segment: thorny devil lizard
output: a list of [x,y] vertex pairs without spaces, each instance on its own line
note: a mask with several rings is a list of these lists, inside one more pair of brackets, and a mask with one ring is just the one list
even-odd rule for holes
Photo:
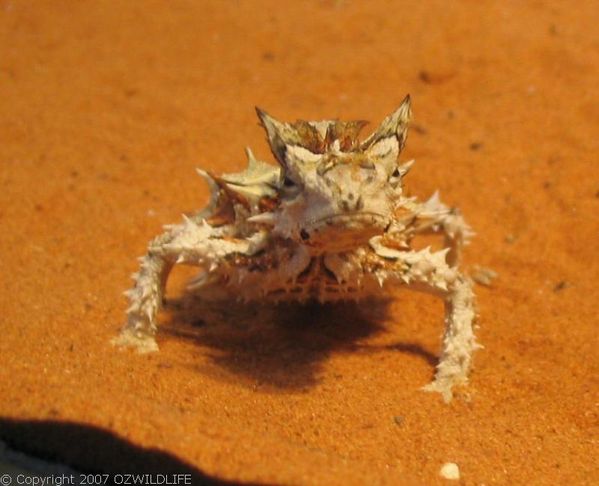
[[[156,351],[156,319],[170,270],[177,263],[200,266],[203,270],[190,286],[202,296],[221,289],[244,301],[316,300],[324,302],[375,296],[397,286],[428,292],[445,299],[445,329],[442,352],[434,380],[424,390],[441,392],[446,402],[451,400],[453,386],[467,382],[473,351],[478,348],[473,332],[476,315],[471,280],[457,269],[461,247],[472,233],[459,211],[441,204],[437,193],[423,204],[404,194],[403,179],[414,161],[399,163],[398,158],[406,140],[411,111],[409,96],[366,140],[360,141],[357,136],[367,122],[339,120],[280,122],[261,110],[257,111],[278,166],[260,162],[247,148],[248,166],[245,171],[217,176],[198,170],[211,187],[211,200],[206,208],[179,224],[165,227],[166,231],[151,241],[138,273],[134,274],[135,286],[126,293],[130,302],[127,322],[115,344],[133,346],[142,351]],[[416,235],[438,233],[444,235],[444,249],[437,251],[412,249],[411,242]]]

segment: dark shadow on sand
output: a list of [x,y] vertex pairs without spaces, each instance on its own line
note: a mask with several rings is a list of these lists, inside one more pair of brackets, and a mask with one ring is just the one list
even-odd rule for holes
[[193,485],[229,485],[242,483],[225,481],[209,476],[200,470],[169,453],[156,449],[139,447],[109,431],[94,426],[70,422],[52,421],[18,420],[0,417],[0,438],[12,449],[49,462],[56,462],[82,473],[175,475],[173,474],[188,474]]
[[[233,302],[202,302],[189,293],[181,298],[167,301],[165,308],[166,321],[159,332],[181,339],[189,340],[201,348],[198,352],[208,354],[212,361],[228,372],[245,379],[252,385],[271,392],[300,391],[306,390],[317,383],[323,362],[333,353],[364,353],[375,354],[389,349],[418,356],[434,367],[438,358],[415,342],[402,342],[385,345],[375,345],[362,342],[385,330],[384,322],[388,322],[389,301],[381,299],[359,302],[344,302],[328,304],[309,303],[305,304],[244,304]],[[401,360],[398,358],[398,374],[401,374]]]

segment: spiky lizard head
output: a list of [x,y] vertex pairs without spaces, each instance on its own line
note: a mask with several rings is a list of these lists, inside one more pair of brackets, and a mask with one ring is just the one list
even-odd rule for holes
[[[333,252],[353,248],[363,243],[389,225],[401,195],[403,175],[407,172],[411,163],[400,165],[397,161],[406,139],[411,110],[409,95],[394,113],[387,117],[371,135],[361,142],[357,136],[367,122],[329,120],[316,122],[298,121],[294,123],[282,123],[258,108],[257,113],[266,131],[270,147],[279,164],[278,168],[257,161],[248,149],[250,163],[248,169],[242,173],[225,175],[217,180],[241,199],[254,201],[250,223],[270,225],[272,234],[295,240],[313,248],[317,252]],[[270,205],[259,205],[259,201],[271,201]]]

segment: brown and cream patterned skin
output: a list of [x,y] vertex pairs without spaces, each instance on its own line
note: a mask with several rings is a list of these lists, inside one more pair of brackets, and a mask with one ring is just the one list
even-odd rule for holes
[[[399,163],[398,158],[406,139],[411,114],[410,100],[407,96],[399,108],[362,142],[357,138],[366,121],[279,122],[258,108],[257,112],[278,166],[258,161],[248,148],[249,165],[244,172],[217,176],[198,170],[209,183],[212,195],[207,208],[177,225],[170,226],[150,243],[147,255],[141,258],[141,270],[134,275],[135,286],[126,293],[130,301],[127,323],[115,342],[120,345],[131,345],[142,351],[156,351],[156,317],[170,270],[177,263],[201,267],[201,274],[191,282],[190,289],[207,298],[213,294],[230,295],[245,301],[260,300],[328,301],[361,298],[381,294],[394,285],[432,293],[445,300],[446,308],[443,348],[434,381],[423,389],[441,392],[447,402],[451,399],[453,386],[467,382],[473,352],[477,347],[473,332],[475,316],[472,282],[458,270],[460,249],[472,232],[458,211],[442,204],[436,194],[423,204],[403,193],[403,179],[414,161]],[[446,247],[440,251],[411,249],[413,237],[426,233],[441,233]]]

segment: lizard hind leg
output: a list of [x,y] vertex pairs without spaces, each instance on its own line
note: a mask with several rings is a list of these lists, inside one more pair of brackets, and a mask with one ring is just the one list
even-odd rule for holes
[[425,203],[414,203],[413,210],[417,218],[417,223],[412,231],[414,236],[421,234],[441,234],[444,238],[444,246],[450,249],[447,255],[447,261],[451,267],[458,267],[463,246],[468,243],[474,233],[463,217],[460,211],[456,208],[451,208],[442,203],[438,192],[435,192]]

